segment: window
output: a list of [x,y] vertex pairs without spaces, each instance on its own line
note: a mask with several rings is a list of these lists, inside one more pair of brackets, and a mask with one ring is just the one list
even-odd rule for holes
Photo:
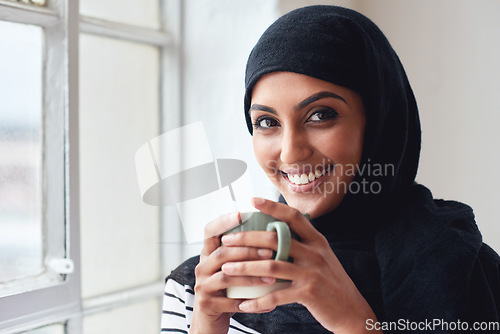
[[40,27],[0,21],[0,79],[0,102],[0,172],[0,260],[0,282],[7,282],[29,276],[37,275],[43,272],[42,221],[41,171],[42,78],[42,58],[43,31]]
[[73,66],[74,59],[69,51],[76,25],[62,19],[74,9],[71,3],[55,2],[45,7],[4,1],[0,1],[0,19],[2,26],[2,57],[10,57],[2,65],[1,85],[7,85],[1,102],[2,128],[2,148],[9,151],[2,159],[2,189],[10,201],[5,202],[1,212],[2,228],[7,234],[9,243],[3,243],[3,247],[9,248],[3,264],[10,264],[10,268],[3,273],[0,296],[0,329],[23,330],[37,327],[57,318],[68,318],[79,310],[78,239],[78,223],[70,230],[70,221],[77,221],[77,217],[68,199],[75,189],[71,173],[73,169],[72,160],[65,149],[74,143],[67,122],[72,123],[77,110],[72,114],[76,96],[74,87],[68,84],[77,73],[70,73],[65,66]]
[[42,6],[46,4],[46,1],[44,0],[9,0],[11,1],[24,3],[28,3],[36,5],[40,5]]
[[[65,333],[158,333],[164,278],[161,273],[160,208],[147,206],[141,201],[135,174],[134,155],[139,146],[160,133],[165,123],[174,124],[179,115],[179,47],[172,42],[180,36],[181,0],[116,1],[74,0],[20,1],[0,0],[0,309],[0,331],[42,334]],[[164,110],[169,110],[168,116],[160,117]]]

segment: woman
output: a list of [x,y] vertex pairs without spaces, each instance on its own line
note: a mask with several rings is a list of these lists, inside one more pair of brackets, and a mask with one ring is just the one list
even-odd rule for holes
[[[276,235],[271,232],[242,232],[221,238],[219,234],[238,223],[239,217],[235,212],[207,225],[204,247],[200,256],[186,261],[167,278],[162,329],[195,333],[374,333],[399,331],[428,332],[448,332],[456,329],[474,331],[486,320],[498,326],[500,294],[499,258],[482,240],[469,207],[457,202],[434,200],[429,190],[414,183],[420,151],[420,125],[416,103],[404,70],[397,56],[380,30],[367,18],[351,10],[328,6],[312,6],[295,10],[280,18],[266,30],[248,58],[246,75],[245,115],[258,162],[281,193],[280,203],[259,199],[254,199],[254,207],[285,222],[301,239],[291,245],[292,263],[271,260],[272,250],[276,250]],[[273,284],[277,278],[292,280],[291,286],[253,300],[226,299],[224,291],[228,286]],[[489,327],[486,332],[500,332],[499,327]],[[299,212],[307,212],[312,218],[310,222]]]

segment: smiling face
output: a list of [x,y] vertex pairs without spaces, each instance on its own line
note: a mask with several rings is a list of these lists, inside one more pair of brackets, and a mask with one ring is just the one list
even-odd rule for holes
[[363,137],[366,121],[362,100],[359,94],[347,88],[304,75],[290,72],[274,72],[261,77],[253,89],[250,110],[250,114],[253,125],[253,144],[256,157],[260,165],[291,207],[309,214],[313,218],[326,214],[336,208],[342,200],[354,176],[362,155]]

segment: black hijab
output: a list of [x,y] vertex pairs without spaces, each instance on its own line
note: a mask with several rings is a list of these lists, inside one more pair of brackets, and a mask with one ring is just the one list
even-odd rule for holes
[[292,11],[279,19],[266,30],[250,54],[246,70],[245,115],[249,131],[252,133],[252,126],[249,114],[249,110],[253,86],[263,74],[279,71],[289,71],[306,75],[347,87],[359,93],[363,99],[367,121],[361,166],[393,166],[394,173],[378,177],[363,175],[371,181],[381,182],[383,197],[400,198],[400,193],[406,193],[413,183],[417,171],[420,149],[420,124],[416,102],[404,70],[396,54],[383,34],[375,24],[364,16],[356,12],[345,8],[329,6],[311,6]]
[[[339,207],[330,213],[313,220],[313,225],[328,238],[335,253],[358,288],[375,311],[379,320],[396,321],[403,319],[418,321],[437,319],[452,321],[459,319],[499,318],[493,301],[486,306],[471,307],[472,293],[476,288],[477,269],[480,250],[484,248],[480,234],[475,224],[472,210],[466,205],[456,202],[434,200],[429,190],[415,183],[420,150],[421,134],[417,105],[407,77],[398,57],[379,28],[366,17],[352,10],[333,6],[311,6],[295,10],[281,17],[266,30],[250,54],[246,70],[245,115],[249,131],[253,133],[249,110],[253,87],[262,75],[277,71],[295,72],[327,81],[352,89],[360,94],[363,100],[367,121],[361,166],[392,165],[394,173],[386,175],[357,175],[354,181],[381,182],[382,192],[375,194],[347,193]],[[265,315],[236,314],[235,318],[245,322],[265,322],[271,332],[300,333],[293,323],[282,323],[288,313],[315,329],[309,332],[321,332],[309,314],[297,305],[287,305]],[[489,252],[492,262],[498,276],[498,257]]]

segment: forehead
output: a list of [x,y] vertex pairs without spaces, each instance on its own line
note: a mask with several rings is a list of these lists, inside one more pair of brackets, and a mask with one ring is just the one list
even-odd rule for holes
[[[261,77],[254,86],[252,93],[251,104],[257,103],[262,104],[279,104],[298,103],[320,92],[331,93],[330,96],[335,95],[339,97],[338,101],[351,105],[356,105],[362,103],[359,94],[348,88],[326,81],[305,75],[291,72],[272,72]],[[323,94],[326,98],[329,94]]]

